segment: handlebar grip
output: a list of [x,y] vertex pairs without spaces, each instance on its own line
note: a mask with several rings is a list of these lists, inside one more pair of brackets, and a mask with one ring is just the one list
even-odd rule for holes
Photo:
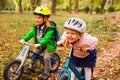
[[61,44],[59,45],[62,47],[65,45]]
[[40,49],[40,45],[39,47],[36,48],[39,49]]
[[23,44],[27,44],[28,45],[33,46],[33,44],[27,42],[23,42]]
[[93,51],[89,49],[88,48],[87,52],[90,53]]

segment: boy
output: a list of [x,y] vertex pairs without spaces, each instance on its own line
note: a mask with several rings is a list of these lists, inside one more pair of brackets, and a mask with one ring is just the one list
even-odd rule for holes
[[[54,28],[56,28],[56,25],[51,25],[51,22],[47,19],[50,17],[51,13],[51,12],[47,7],[43,6],[41,6],[37,7],[34,11],[35,18],[35,22],[32,26],[32,30],[25,35],[20,41],[20,43],[24,43],[22,42],[27,41],[31,39],[32,38],[34,38],[34,43],[35,41],[34,47],[35,47],[37,52],[42,53],[44,50],[44,63],[45,71],[40,77],[45,79],[45,78],[47,79],[49,77],[50,73],[49,74],[50,64],[50,58],[54,52],[56,48],[56,41],[54,41]],[[32,61],[29,67],[29,69],[33,70],[31,69],[33,69],[33,64],[34,66],[35,61],[33,58]],[[40,48],[40,49],[37,48],[41,47]]]

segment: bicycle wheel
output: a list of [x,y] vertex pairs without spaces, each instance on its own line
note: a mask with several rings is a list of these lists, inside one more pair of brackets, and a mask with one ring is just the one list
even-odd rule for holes
[[23,66],[16,74],[16,71],[18,68],[21,62],[18,60],[13,60],[6,65],[4,70],[3,73],[4,80],[20,80],[21,75],[22,77],[23,70]]
[[57,53],[54,53],[51,59],[50,58],[51,62],[51,67],[50,72],[54,72],[57,71],[57,70],[60,65],[60,59]]
[[60,78],[60,80],[68,80],[68,76],[64,75],[63,74]]

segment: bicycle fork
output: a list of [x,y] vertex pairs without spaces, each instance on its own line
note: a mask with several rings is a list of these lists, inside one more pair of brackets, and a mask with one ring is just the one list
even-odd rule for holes
[[75,67],[71,62],[71,59],[69,58],[68,57],[65,68],[63,70],[62,68],[62,72],[61,70],[58,76],[58,78],[59,80],[63,73],[69,74],[68,75],[68,80],[71,80],[71,73],[69,69],[70,67],[71,70],[75,75],[78,79],[79,80],[85,79],[85,77],[81,75],[81,71],[78,71]]
[[20,52],[16,59],[16,60],[20,60],[21,61],[20,65],[16,71],[16,73],[20,70],[23,65],[25,61],[30,48],[30,46],[29,45],[25,45],[21,51]]

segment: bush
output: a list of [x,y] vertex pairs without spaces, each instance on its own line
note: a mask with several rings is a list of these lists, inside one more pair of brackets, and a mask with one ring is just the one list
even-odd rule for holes
[[69,11],[70,8],[67,6],[65,10],[68,11]]
[[108,12],[114,12],[115,10],[113,6],[109,6],[111,7],[108,7]]
[[97,14],[100,13],[100,8],[98,7],[96,7],[95,10]]
[[90,9],[87,5],[84,9],[84,10],[87,14],[90,10]]

